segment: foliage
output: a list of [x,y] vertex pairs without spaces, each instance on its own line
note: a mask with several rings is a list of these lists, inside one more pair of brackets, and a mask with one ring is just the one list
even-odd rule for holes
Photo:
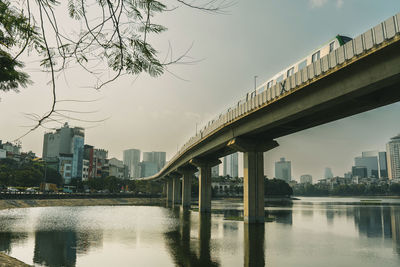
[[[28,75],[20,70],[25,65],[17,59],[25,52],[34,52],[41,58],[40,65],[44,71],[50,72],[53,100],[50,110],[42,116],[31,116],[37,123],[30,131],[42,126],[46,121],[58,121],[51,117],[55,113],[59,116],[63,115],[62,111],[56,111],[57,96],[56,91],[56,73],[63,71],[71,65],[79,67],[88,74],[93,76],[96,80],[94,88],[99,89],[123,75],[136,75],[144,72],[153,77],[161,75],[169,65],[176,63],[186,63],[186,52],[173,59],[171,45],[161,61],[158,50],[153,46],[154,38],[150,37],[163,33],[168,29],[164,26],[154,23],[154,18],[161,13],[171,14],[178,8],[183,6],[209,12],[219,12],[231,5],[223,0],[204,0],[188,3],[183,0],[170,1],[168,5],[160,1],[152,0],[70,0],[66,1],[50,0],[38,0],[34,1],[24,0],[13,1],[0,0],[0,90],[7,91],[11,89],[16,90],[21,86],[26,86],[29,82]],[[70,31],[61,30],[61,25],[68,25]]]
[[[44,182],[45,176],[45,168],[43,162],[36,162],[30,161],[18,162],[14,160],[10,159],[2,159],[0,162],[0,185],[7,187],[7,186],[11,186],[32,187],[39,186],[41,182]],[[46,182],[53,183],[61,185],[63,180],[60,174],[56,171],[46,166]]]
[[400,184],[393,184],[389,186],[385,184],[377,185],[379,184],[372,184],[368,185],[364,184],[350,184],[336,185],[332,187],[329,186],[316,184],[317,185],[309,184],[300,184],[294,187],[294,194],[300,196],[350,196],[373,195],[400,195]]
[[265,195],[268,196],[278,195],[283,196],[289,196],[293,195],[293,191],[291,187],[288,184],[288,183],[283,180],[273,178],[275,179],[265,179],[264,182],[264,187]]
[[84,188],[85,186],[92,191],[101,191],[105,190],[111,193],[117,193],[124,189],[130,192],[148,194],[154,195],[157,194],[162,193],[162,186],[160,182],[156,181],[152,181],[130,180],[122,179],[112,176],[107,176],[109,177],[97,178],[90,179],[82,184]]

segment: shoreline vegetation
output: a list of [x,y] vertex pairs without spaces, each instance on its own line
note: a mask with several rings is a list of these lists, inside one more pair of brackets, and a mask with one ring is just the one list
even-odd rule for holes
[[29,265],[21,261],[6,254],[2,252],[0,252],[0,267],[29,267],[33,265]]

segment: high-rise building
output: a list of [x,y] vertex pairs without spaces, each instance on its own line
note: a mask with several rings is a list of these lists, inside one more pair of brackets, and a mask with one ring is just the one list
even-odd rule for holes
[[325,170],[324,174],[324,178],[327,179],[333,178],[333,173],[330,167],[326,167]]
[[312,184],[312,176],[308,174],[304,175],[301,175],[300,178],[300,183],[304,184],[309,183],[307,184]]
[[124,165],[123,161],[119,160],[115,158],[111,158],[108,163],[109,167],[109,175],[112,176],[123,179],[125,178],[125,170],[126,166]]
[[291,181],[291,161],[286,161],[285,158],[280,158],[280,161],[276,162],[275,163],[275,178],[283,180],[287,182]]
[[[85,167],[85,163],[87,166],[86,165],[87,170],[87,179],[94,178],[94,168],[95,170],[94,161],[94,147],[90,145],[84,145],[84,157],[83,155],[84,161],[84,169]],[[88,162],[85,162],[86,161]]]
[[379,171],[378,158],[379,156],[377,151],[368,151],[366,152],[362,152],[362,156],[361,157],[357,157],[354,159],[356,168],[357,167],[366,167],[367,171],[367,177],[370,177],[379,178]]
[[129,179],[130,178],[138,178],[141,176],[140,173],[140,167],[139,167],[141,151],[137,149],[128,149],[123,151],[123,163],[127,166]]
[[386,152],[380,152],[378,153],[379,159],[379,172],[380,178],[388,178],[387,161],[387,159]]
[[353,166],[352,169],[352,176],[354,177],[363,178],[367,178],[368,174],[367,169],[367,167],[363,166]]
[[143,160],[141,164],[140,165],[141,177],[146,177],[151,176],[157,173],[158,172],[165,166],[166,162],[166,152],[159,152],[154,151],[150,152],[143,152]]
[[219,177],[219,165],[212,167],[211,170],[211,176],[214,177]]
[[224,157],[223,160],[223,175],[226,176],[230,175],[229,176],[234,178],[238,177],[238,152],[234,153]]
[[392,140],[390,140],[386,145],[388,174],[389,179],[400,179],[400,134],[390,139]]
[[93,152],[93,178],[96,178],[107,177],[109,172],[108,169],[108,161],[107,159],[108,155],[108,151],[103,149],[94,149]]
[[148,161],[144,161],[140,163],[140,165],[141,177],[148,177],[153,175],[157,173],[157,164],[154,162]]
[[150,152],[143,152],[143,162],[152,162],[156,164],[157,168],[157,172],[161,170],[164,166],[166,162],[166,152],[161,152],[154,151]]
[[[44,160],[56,157],[71,157],[71,178],[75,178],[82,179],[83,164],[84,142],[84,129],[79,127],[70,128],[67,122],[63,127],[54,131],[56,132],[45,133],[44,137],[43,150],[43,154],[42,156]],[[69,183],[70,179],[67,179],[63,182]]]

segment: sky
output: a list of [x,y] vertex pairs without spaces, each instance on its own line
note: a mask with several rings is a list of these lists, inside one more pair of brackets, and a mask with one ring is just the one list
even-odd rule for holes
[[[162,77],[152,78],[145,74],[123,77],[99,91],[90,88],[92,78],[73,67],[58,77],[58,98],[63,99],[77,99],[90,102],[62,102],[57,108],[82,112],[95,111],[87,114],[66,113],[71,116],[94,121],[107,120],[95,123],[70,120],[69,125],[85,127],[85,143],[108,150],[109,156],[121,159],[123,149],[137,148],[143,151],[167,151],[167,159],[172,157],[179,146],[183,145],[196,130],[235,102],[253,88],[255,75],[259,85],[276,73],[307,55],[339,34],[354,37],[400,11],[400,0],[254,0],[248,1],[238,0],[222,14],[210,14],[183,7],[155,18],[157,22],[166,26],[169,31],[150,39],[163,56],[171,43],[175,56],[182,54],[190,47],[189,55],[195,63],[174,65]],[[400,104],[397,103],[277,139],[280,146],[265,154],[265,173],[270,177],[274,177],[274,162],[283,157],[292,162],[292,177],[298,180],[301,174],[311,174],[315,180],[323,177],[325,167],[330,167],[335,175],[341,176],[350,170],[356,156],[360,155],[362,151],[377,150],[383,151],[390,138],[400,133]],[[49,108],[51,101],[51,89],[48,83],[50,77],[38,68],[37,60],[25,56],[26,70],[35,84],[18,92],[0,92],[0,140],[11,141],[24,134],[32,122],[24,114],[43,114]],[[40,128],[21,139],[23,152],[31,150],[41,157],[45,129]]]

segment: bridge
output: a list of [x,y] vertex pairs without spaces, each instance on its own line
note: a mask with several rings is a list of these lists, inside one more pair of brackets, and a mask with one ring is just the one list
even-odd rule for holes
[[[191,203],[191,180],[195,172],[199,171],[199,212],[211,212],[211,168],[221,163],[219,158],[238,151],[244,153],[243,167],[244,177],[244,222],[249,223],[264,222],[264,152],[279,146],[274,139],[306,129],[396,102],[400,100],[400,13],[399,13],[363,33],[337,49],[279,83],[269,88],[264,87],[257,90],[249,97],[229,109],[210,122],[184,145],[162,170],[153,176],[144,178],[145,180],[164,179],[168,203],[189,207]],[[182,191],[180,181],[182,177]]]

